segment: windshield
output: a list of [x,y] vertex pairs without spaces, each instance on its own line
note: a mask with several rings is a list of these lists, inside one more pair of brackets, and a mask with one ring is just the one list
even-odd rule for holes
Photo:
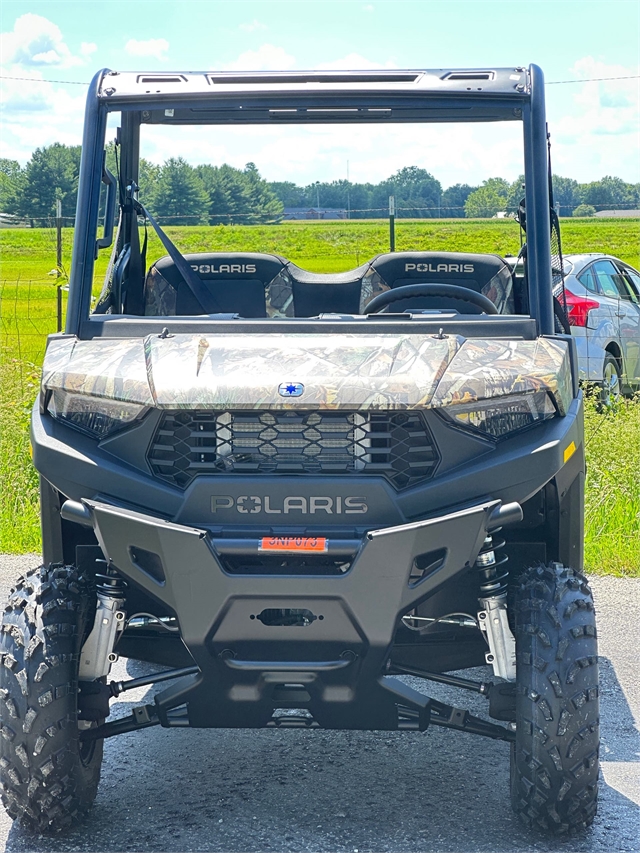
[[[495,152],[496,127],[416,124],[362,126],[361,124],[251,128],[141,126],[139,162],[133,182],[119,145],[110,140],[104,153],[107,170],[115,176],[119,196],[110,258],[103,252],[95,269],[93,310],[97,314],[133,314],[158,317],[216,315],[258,318],[312,317],[327,314],[361,315],[374,298],[391,289],[426,284],[465,288],[488,298],[500,315],[523,311],[506,257],[520,252],[522,234],[514,217],[523,194],[521,127],[516,124],[499,125],[505,152],[501,176],[492,175],[486,152]],[[451,311],[482,314],[482,306],[453,297],[415,292],[394,300],[385,311]],[[122,213],[130,204],[137,211],[138,233],[124,234]],[[108,185],[103,191],[103,217],[107,205]]]

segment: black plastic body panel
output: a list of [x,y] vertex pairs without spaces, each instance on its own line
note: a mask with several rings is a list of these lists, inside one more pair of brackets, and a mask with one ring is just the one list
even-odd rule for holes
[[[303,475],[266,475],[259,478],[241,475],[199,476],[184,492],[149,475],[144,456],[151,433],[151,422],[143,421],[121,435],[127,461],[116,458],[116,437],[101,447],[93,440],[34,408],[31,427],[34,464],[42,476],[66,497],[74,500],[99,499],[158,515],[185,524],[198,524],[221,532],[228,529],[228,535],[276,532],[305,529],[321,534],[323,530],[371,529],[417,519],[491,495],[494,499],[524,503],[563,469],[565,449],[573,442],[579,458],[582,453],[582,399],[580,394],[573,402],[566,417],[557,417],[501,443],[480,440],[446,423],[436,412],[427,413],[443,459],[434,479],[396,493],[385,479],[371,476],[327,476],[311,478]],[[212,513],[212,499],[215,495],[274,496],[273,506],[286,495],[309,498],[315,495],[340,495],[366,499],[367,511],[337,514],[292,512],[289,516],[261,513],[253,515],[218,506]]]
[[[162,723],[171,725],[171,711],[186,704],[190,725],[200,727],[265,726],[275,709],[284,705],[278,690],[291,683],[304,686],[303,705],[324,728],[396,729],[398,697],[382,675],[400,616],[472,566],[500,504],[490,499],[471,507],[424,521],[369,532],[361,541],[351,567],[342,577],[298,576],[242,577],[225,572],[213,542],[204,530],[170,523],[154,517],[86,500],[104,556],[126,579],[145,590],[151,599],[176,613],[183,641],[200,669],[200,675],[187,677],[155,697]],[[305,609],[314,617],[307,625],[268,624],[258,617],[266,609]],[[409,580],[417,556],[440,549],[446,555],[437,567],[414,585]],[[161,582],[144,571],[135,558],[139,549],[158,555],[166,580]]]

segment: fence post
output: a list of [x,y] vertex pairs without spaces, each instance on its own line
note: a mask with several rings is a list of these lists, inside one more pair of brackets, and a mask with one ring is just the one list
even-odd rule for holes
[[395,252],[395,197],[391,194],[389,197],[389,220],[390,242],[390,252]]
[[56,203],[56,266],[58,273],[56,280],[57,292],[57,331],[61,333],[62,327],[62,292],[60,279],[63,273],[62,268],[62,207],[61,200],[57,198]]

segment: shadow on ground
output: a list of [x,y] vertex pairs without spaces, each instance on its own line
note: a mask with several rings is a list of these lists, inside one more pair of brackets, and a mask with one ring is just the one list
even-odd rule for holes
[[[634,786],[640,755],[640,736],[610,660],[601,660],[604,778],[601,782],[600,810],[592,829],[564,843],[525,831],[510,810],[508,790],[508,745],[486,739],[434,728],[425,734],[413,733],[244,730],[164,730],[157,728],[121,736],[106,743],[103,777],[96,805],[85,823],[63,838],[34,838],[13,827],[8,834],[6,851],[167,851],[266,851],[270,850],[347,851],[515,851],[637,851],[640,822],[640,806],[625,794]],[[430,694],[486,715],[485,699],[434,685]],[[152,667],[129,660],[116,677],[138,677],[153,671]],[[148,689],[117,705],[117,716],[128,713],[134,703],[151,700],[154,690]]]

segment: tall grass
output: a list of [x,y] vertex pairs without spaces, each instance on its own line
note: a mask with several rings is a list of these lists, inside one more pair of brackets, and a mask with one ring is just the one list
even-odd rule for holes
[[0,426],[0,553],[23,553],[40,550],[38,474],[30,461],[29,422],[32,405],[36,395],[39,381],[39,369],[35,364],[13,358],[5,358],[0,365]]
[[[0,279],[0,552],[18,553],[40,549],[38,482],[29,454],[28,427],[30,410],[37,393],[39,372],[47,334],[56,330],[56,279],[47,275],[55,264],[55,235],[52,229],[0,230],[1,267]],[[640,401],[626,401],[605,415],[598,413],[592,400],[586,402],[587,493],[586,500],[585,561],[589,572],[640,576]],[[385,221],[287,222],[277,226],[168,227],[167,231],[182,251],[253,251],[279,253],[308,270],[330,272],[350,269],[388,249],[388,225]],[[402,220],[397,223],[397,249],[493,252],[503,255],[519,251],[519,231],[512,221]],[[562,220],[565,253],[606,251],[640,267],[640,220]],[[96,264],[94,294],[98,294],[108,259],[104,251]],[[69,228],[63,231],[63,257],[68,268],[73,232]],[[148,257],[151,261],[165,253],[158,240],[150,236]]]
[[[389,249],[389,228],[386,220],[359,220],[323,221],[319,220],[248,226],[237,225],[166,227],[166,231],[182,252],[224,251],[251,251],[277,254],[313,271],[328,272],[349,269]],[[424,250],[439,251],[493,252],[500,255],[517,254],[520,246],[519,226],[512,220],[397,220],[396,225],[396,251]],[[564,253],[603,252],[614,254],[637,268],[640,264],[640,220],[563,219],[561,224]],[[0,233],[2,260],[0,278],[6,281],[47,280],[47,274],[55,265],[55,233],[53,229],[2,229]],[[166,253],[160,242],[150,228],[148,259],[154,260]],[[63,229],[63,257],[68,268],[70,261],[73,229]],[[108,260],[109,249],[100,253],[96,268],[96,287],[102,279]]]
[[623,400],[605,414],[598,412],[594,397],[587,397],[585,404],[585,438],[587,467],[585,521],[585,566],[588,572],[639,577],[640,573],[640,394],[631,400]]

